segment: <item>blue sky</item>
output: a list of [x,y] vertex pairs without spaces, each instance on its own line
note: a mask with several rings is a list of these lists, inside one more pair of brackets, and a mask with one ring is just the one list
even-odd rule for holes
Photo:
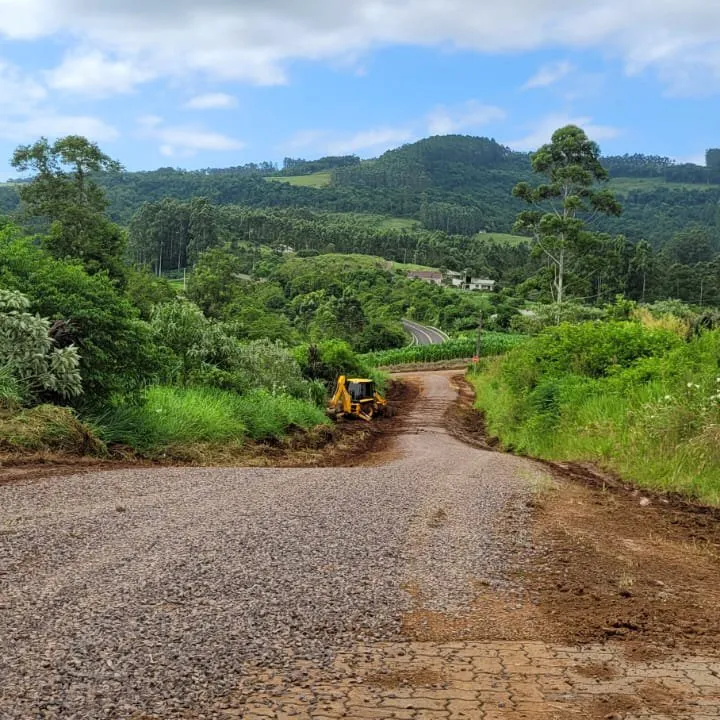
[[0,178],[15,176],[7,161],[17,144],[73,133],[88,135],[130,169],[221,167],[255,161],[351,153],[370,158],[391,147],[429,135],[455,132],[490,136],[516,149],[531,150],[547,140],[553,129],[570,122],[582,125],[607,153],[642,152],[701,162],[705,148],[720,146],[720,4],[704,0],[578,0],[570,7],[566,0],[355,0],[351,5],[332,0],[102,0],[0,0]]

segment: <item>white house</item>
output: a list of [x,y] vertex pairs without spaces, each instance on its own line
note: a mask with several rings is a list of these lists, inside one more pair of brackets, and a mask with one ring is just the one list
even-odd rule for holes
[[494,290],[495,282],[494,280],[472,276],[468,273],[464,273],[453,271],[447,271],[446,277],[451,286],[467,290],[474,291],[491,292]]

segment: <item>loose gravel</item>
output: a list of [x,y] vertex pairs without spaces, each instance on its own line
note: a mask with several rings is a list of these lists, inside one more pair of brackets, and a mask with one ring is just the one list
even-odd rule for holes
[[328,664],[337,651],[357,643],[399,639],[400,620],[414,601],[403,588],[417,586],[427,608],[457,612],[472,599],[475,581],[508,587],[510,571],[528,558],[529,541],[525,533],[529,487],[523,460],[472,449],[446,435],[441,415],[453,397],[446,374],[427,375],[425,392],[398,442],[404,458],[380,467],[305,469],[178,469],[122,470],[0,486],[0,718],[130,718],[135,712],[162,717],[215,717],[216,700],[236,688],[247,662],[290,668],[300,658]]

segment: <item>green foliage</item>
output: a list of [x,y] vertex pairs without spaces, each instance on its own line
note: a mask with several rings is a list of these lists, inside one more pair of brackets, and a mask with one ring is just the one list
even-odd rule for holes
[[292,427],[305,429],[327,422],[323,412],[311,403],[284,395],[274,395],[258,389],[244,396],[214,388],[180,388],[155,385],[147,391],[142,403],[125,403],[111,407],[93,420],[98,432],[107,443],[127,445],[148,456],[170,454],[192,444],[205,443],[238,447],[249,437],[255,439],[282,438]]
[[137,312],[127,299],[123,297],[104,274],[89,275],[81,266],[54,259],[27,239],[21,238],[11,229],[0,231],[0,286],[23,293],[31,302],[31,311],[54,322],[61,321],[63,328],[63,346],[76,345],[81,359],[80,368],[84,393],[78,401],[84,404],[97,405],[113,394],[131,392],[139,388],[159,370],[159,359],[150,342],[150,329],[137,317]]
[[80,396],[82,390],[80,371],[80,359],[74,345],[58,349],[50,335],[51,325],[49,321],[29,313],[30,301],[19,292],[0,289],[0,366],[15,378],[21,395],[31,400],[45,393],[54,393],[62,397]]
[[283,438],[291,429],[309,429],[318,425],[330,423],[324,411],[310,402],[286,395],[274,395],[264,390],[257,389],[241,397],[239,401],[238,410],[240,416],[247,427],[249,436],[255,440],[276,439]]
[[46,220],[50,225],[49,231],[43,240],[44,246],[58,259],[73,258],[81,260],[88,271],[94,273],[104,270],[118,280],[124,279],[121,258],[125,244],[125,231],[105,218],[106,201],[104,191],[92,178],[92,173],[104,172],[119,172],[123,167],[103,153],[97,145],[80,136],[66,136],[51,144],[44,137],[33,145],[19,146],[13,155],[12,164],[18,170],[35,172],[34,178],[20,187],[20,197],[29,216]]
[[312,345],[301,345],[295,348],[293,352],[304,376],[312,380],[322,381],[329,389],[334,384],[338,376],[343,375],[358,377],[371,377],[372,367],[353,351],[351,347],[344,341],[335,339],[323,341]]
[[180,298],[175,301],[156,306],[152,311],[150,325],[155,342],[169,350],[178,361],[178,378],[181,383],[186,384],[191,370],[200,366],[210,330],[210,322],[198,307],[186,300]]
[[145,320],[149,320],[155,306],[173,301],[177,297],[178,291],[165,279],[156,277],[146,268],[141,269],[127,268],[127,280],[125,288],[125,294],[132,304],[139,310],[141,317]]
[[316,390],[303,376],[300,366],[292,352],[281,343],[267,339],[248,342],[240,342],[235,339],[215,333],[213,337],[207,338],[203,349],[203,364],[192,373],[190,380],[192,384],[213,386],[242,393],[260,389],[272,394],[286,394],[303,399],[320,400]]
[[605,319],[606,311],[600,308],[572,302],[565,302],[559,310],[556,305],[542,304],[533,305],[521,314],[514,315],[510,321],[510,326],[513,331],[525,334],[536,334],[549,327],[558,324],[558,318],[561,323],[579,323],[594,320]]
[[552,294],[560,312],[566,294],[565,279],[572,260],[585,262],[585,250],[592,240],[585,229],[587,220],[597,214],[619,215],[622,208],[608,189],[598,189],[597,185],[608,182],[608,174],[599,159],[600,153],[598,145],[589,140],[582,129],[571,125],[555,131],[549,144],[543,145],[531,158],[533,172],[545,177],[546,182],[534,188],[525,182],[518,183],[512,194],[533,208],[519,214],[516,226],[518,230],[532,235],[538,248],[553,267]]
[[143,454],[159,454],[174,446],[203,442],[214,443],[242,443],[246,434],[246,428],[239,415],[238,408],[239,398],[236,394],[210,388],[180,388],[161,386],[153,386],[147,390],[142,401],[111,406],[102,414],[94,418],[93,422],[101,438],[109,444],[128,445]]
[[622,474],[627,479],[654,488],[681,492],[720,505],[720,458],[717,429],[720,418],[720,332],[706,332],[686,343],[669,331],[646,328],[639,324],[611,322],[552,328],[498,359],[487,363],[472,378],[478,392],[478,406],[485,410],[491,431],[499,436],[507,448],[549,459],[594,461]]

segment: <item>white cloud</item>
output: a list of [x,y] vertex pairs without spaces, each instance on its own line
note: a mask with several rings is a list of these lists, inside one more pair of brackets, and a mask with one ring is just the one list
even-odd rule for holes
[[85,115],[69,115],[57,113],[50,111],[42,111],[24,118],[14,118],[0,117],[0,137],[7,140],[19,142],[34,141],[41,136],[56,138],[71,134],[82,135],[92,140],[106,142],[116,140],[119,136],[118,130],[101,119]]
[[325,155],[370,154],[380,152],[400,144],[414,140],[417,136],[411,127],[393,127],[387,126],[358,131],[349,135],[338,134],[332,131],[318,130],[306,130],[296,133],[286,144],[287,149],[294,152],[305,151],[311,151]]
[[229,109],[237,106],[237,99],[231,95],[223,93],[208,93],[191,98],[184,106],[188,109],[202,110],[207,109]]
[[618,137],[622,132],[619,128],[594,123],[590,117],[573,117],[561,114],[551,114],[541,119],[539,123],[526,135],[518,139],[502,142],[515,150],[524,151],[535,150],[542,145],[549,142],[554,131],[567,125],[575,125],[582,128],[591,140],[598,142]]
[[498,107],[487,105],[471,100],[459,106],[450,107],[444,106],[437,106],[427,117],[427,131],[432,135],[440,135],[456,133],[466,130],[479,128],[488,124],[502,120],[506,117],[505,111]]
[[342,61],[382,44],[447,45],[489,53],[563,47],[601,50],[624,60],[629,73],[654,69],[673,92],[697,92],[720,88],[720,4],[711,0],[601,0],[568,5],[567,0],[507,0],[501,3],[479,3],[475,0],[361,0],[350,4],[329,0],[204,0],[106,0],[0,0],[0,34],[19,41],[55,36],[70,44],[69,53],[54,81],[70,88],[95,87],[110,93],[113,83],[103,83],[96,70],[106,66],[122,91],[151,77],[184,77],[191,73],[263,84],[285,83],[288,63],[294,59]]
[[408,142],[415,141],[428,134],[435,135],[456,133],[464,130],[477,129],[490,123],[504,119],[506,115],[505,111],[497,107],[483,104],[475,100],[470,100],[452,107],[438,106],[425,116],[397,126],[381,126],[357,131],[350,134],[342,134],[334,131],[317,129],[299,131],[284,144],[284,152],[310,152],[331,155],[358,154],[367,157]]
[[556,83],[568,75],[574,69],[572,65],[569,61],[560,61],[553,63],[545,64],[524,84],[522,89],[530,89],[547,87]]
[[245,143],[220,133],[192,125],[185,125],[179,126],[165,125],[163,119],[157,116],[142,116],[138,121],[143,136],[157,140],[160,144],[161,153],[169,157],[189,157],[200,151],[236,151],[245,147]]
[[0,60],[0,116],[5,116],[17,113],[25,114],[45,99],[47,94],[44,88],[17,68],[4,61]]
[[0,138],[14,142],[23,142],[37,139],[38,136],[58,137],[70,134],[79,134],[87,136],[96,141],[111,141],[118,137],[118,130],[102,120],[88,115],[60,113],[48,105],[48,93],[44,87],[16,67],[0,60]]
[[111,60],[98,50],[85,52],[74,52],[65,57],[60,66],[45,74],[48,85],[56,90],[98,97],[103,97],[131,92],[140,83],[153,79],[156,75],[153,71],[142,67],[137,63],[127,59],[119,60]]

